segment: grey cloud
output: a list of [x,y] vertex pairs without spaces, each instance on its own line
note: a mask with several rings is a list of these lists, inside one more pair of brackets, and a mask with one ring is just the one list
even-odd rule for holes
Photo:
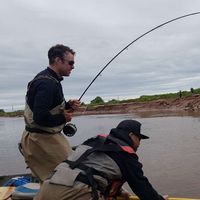
[[[0,81],[0,108],[10,108],[10,105],[23,105],[25,92],[27,83],[40,71],[48,65],[47,54],[48,49],[53,45],[57,43],[62,43],[70,46],[77,52],[75,68],[71,76],[63,81],[63,87],[66,98],[79,98],[84,90],[90,82],[112,57],[129,43],[143,33],[160,24],[166,21],[184,14],[197,11],[200,6],[199,0],[188,1],[176,0],[178,1],[166,0],[161,1],[157,0],[144,1],[128,0],[125,2],[121,0],[103,0],[99,1],[95,0],[79,0],[67,2],[64,0],[57,1],[53,0],[37,0],[33,1],[21,0],[9,0],[1,3],[0,11],[1,35],[0,41],[1,47],[0,52],[1,68]],[[117,58],[110,65],[95,82],[84,96],[82,101],[90,101],[98,95],[106,99],[119,98],[131,98],[146,94],[153,94],[165,92],[170,92],[187,89],[191,87],[199,87],[199,63],[200,44],[199,35],[200,34],[199,23],[200,15],[186,18],[182,20],[172,23],[153,32],[130,47]]]

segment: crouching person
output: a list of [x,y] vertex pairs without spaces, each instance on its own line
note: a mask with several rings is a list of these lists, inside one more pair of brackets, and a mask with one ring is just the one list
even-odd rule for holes
[[[138,156],[136,154],[137,148],[139,147],[141,139],[148,139],[149,137],[140,133],[141,124],[137,121],[133,120],[125,120],[120,122],[118,126],[110,131],[109,135],[102,135],[86,140],[83,144],[79,145],[68,159],[58,165],[50,177],[43,184],[39,192],[33,200],[111,200],[120,195],[122,186],[126,181],[134,193],[142,200],[160,200],[167,199],[158,194],[144,175],[143,176],[142,165],[138,160]],[[124,199],[129,199],[129,198],[126,192]]]

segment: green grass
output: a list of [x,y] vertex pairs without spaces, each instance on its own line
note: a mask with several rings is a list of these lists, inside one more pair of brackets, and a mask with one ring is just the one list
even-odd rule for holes
[[[154,95],[143,95],[138,98],[134,99],[119,100],[113,99],[109,101],[104,103],[103,105],[114,105],[123,103],[140,102],[146,102],[155,100],[164,99],[173,99],[178,98],[180,97],[180,93],[181,92],[181,97],[193,96],[191,95],[196,94],[200,94],[200,88],[196,89],[193,89],[193,93],[190,92],[192,91],[179,91],[179,92],[175,93],[158,94]],[[94,104],[88,104],[88,106],[93,106],[102,105],[102,102],[101,104],[95,103],[97,104],[92,103]]]
[[19,117],[23,116],[24,110],[19,110],[11,112],[7,112],[3,111],[0,110],[0,117]]

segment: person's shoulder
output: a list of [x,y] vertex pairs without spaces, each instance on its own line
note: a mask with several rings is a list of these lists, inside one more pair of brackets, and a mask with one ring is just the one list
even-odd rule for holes
[[123,151],[121,152],[120,153],[121,157],[126,157],[128,159],[133,160],[137,160],[137,162],[139,158],[138,157],[136,153],[130,153]]
[[133,162],[138,163],[138,156],[135,154],[131,154],[124,151],[121,151],[117,152],[108,152],[107,154],[115,160],[120,162],[127,161],[127,163],[131,163]]
[[105,140],[106,139],[99,136],[101,135],[97,135],[97,136],[92,137],[84,141],[83,144],[86,145],[94,147],[98,147],[104,144]]
[[58,88],[58,85],[56,81],[50,77],[45,73],[45,70],[42,71],[36,75],[32,81],[28,83],[29,87],[37,89],[44,90],[48,89],[48,91],[50,90],[54,90]]
[[34,79],[39,76],[42,75],[46,75],[48,73],[48,69],[46,68],[40,71],[35,75]]
[[42,83],[40,82],[44,83],[53,84],[57,84],[59,81],[55,78],[49,73],[48,69],[46,69],[40,72],[34,77],[33,81],[38,83]]
[[124,152],[120,152],[119,155],[119,159],[122,161],[126,161],[126,164],[129,165],[134,165],[134,166],[139,164],[140,165],[139,159],[137,155],[138,154],[132,154]]

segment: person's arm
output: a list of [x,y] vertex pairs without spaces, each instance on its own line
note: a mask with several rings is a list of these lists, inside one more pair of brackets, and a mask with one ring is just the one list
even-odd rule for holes
[[52,110],[52,105],[54,105],[54,99],[55,91],[57,90],[56,85],[55,83],[50,80],[46,80],[42,81],[38,81],[36,90],[34,98],[33,109],[32,107],[33,114],[33,118],[36,123],[42,126],[45,126],[52,127],[60,125],[67,122],[63,114],[59,114],[53,115],[50,113],[51,108]]
[[146,177],[144,176],[142,168],[142,164],[138,162],[138,159],[136,155],[132,155],[124,152],[116,154],[113,157],[111,154],[111,156],[116,162],[120,168],[122,174],[125,181],[127,181],[133,192],[142,200],[150,200],[148,199],[155,200],[164,200],[164,198],[156,192],[156,191],[152,186]]

